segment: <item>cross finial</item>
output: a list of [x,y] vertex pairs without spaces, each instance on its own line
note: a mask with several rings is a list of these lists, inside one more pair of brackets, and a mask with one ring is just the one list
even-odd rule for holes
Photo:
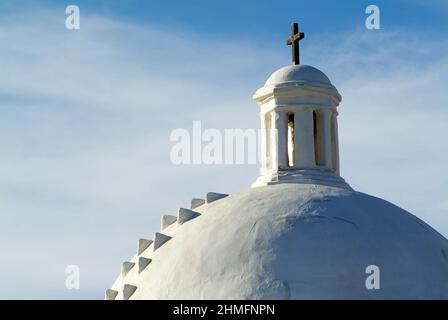
[[300,62],[299,45],[299,41],[303,39],[305,36],[303,32],[299,32],[299,28],[298,23],[293,23],[291,26],[291,30],[292,34],[290,38],[287,39],[286,44],[292,46],[292,63],[296,65],[301,63]]

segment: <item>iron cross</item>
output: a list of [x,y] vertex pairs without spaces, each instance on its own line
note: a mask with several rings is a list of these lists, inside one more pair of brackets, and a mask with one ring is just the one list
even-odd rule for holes
[[292,63],[296,65],[301,63],[300,62],[299,45],[299,41],[303,39],[305,36],[303,32],[299,32],[299,30],[298,23],[294,23],[291,25],[291,29],[292,33],[291,37],[287,39],[286,44],[292,46]]

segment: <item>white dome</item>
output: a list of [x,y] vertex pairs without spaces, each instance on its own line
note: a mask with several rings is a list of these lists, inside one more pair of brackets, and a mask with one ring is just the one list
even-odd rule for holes
[[328,77],[321,71],[311,66],[305,65],[289,65],[284,67],[283,67],[273,73],[266,81],[265,86],[275,86],[292,84],[297,85],[305,85],[315,87],[320,87],[324,88],[335,89]]
[[[153,260],[140,274],[135,266],[125,277],[119,276],[112,289],[118,291],[117,299],[122,298],[123,283],[127,283],[137,287],[130,299],[448,299],[448,241],[422,221],[404,210],[386,201],[361,193],[346,189],[308,184],[280,184],[246,190],[196,208],[201,215],[181,225],[174,223],[162,232],[172,238],[153,253],[152,245],[130,261],[137,262],[140,256]],[[365,271],[368,264],[380,267],[381,290],[367,290],[365,286],[367,275]]]

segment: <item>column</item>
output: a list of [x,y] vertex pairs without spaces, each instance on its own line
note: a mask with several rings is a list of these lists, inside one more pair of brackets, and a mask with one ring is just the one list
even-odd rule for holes
[[301,108],[294,112],[294,166],[304,168],[311,168],[315,167],[314,152],[314,144],[313,121],[313,110],[310,108]]
[[338,132],[338,122],[337,120],[338,112],[335,110],[334,109],[332,119],[333,117],[333,125],[334,131],[333,133],[334,137],[334,141],[335,145],[334,149],[335,154],[334,155],[336,163],[335,168],[336,174],[340,175],[340,170],[339,151]]
[[275,110],[271,112],[272,126],[272,131],[273,135],[271,151],[272,155],[272,168],[275,170],[279,168],[283,169],[287,167],[287,134],[286,111],[281,111]]
[[261,174],[264,174],[268,168],[267,169],[268,159],[268,154],[267,141],[268,143],[267,137],[266,120],[266,116],[264,113],[260,113],[261,127],[261,142],[260,146],[261,166]]
[[323,159],[323,165],[331,170],[332,166],[332,160],[331,131],[331,126],[332,110],[330,109],[323,109],[322,111],[321,109],[322,119],[322,138],[321,143],[322,141]]

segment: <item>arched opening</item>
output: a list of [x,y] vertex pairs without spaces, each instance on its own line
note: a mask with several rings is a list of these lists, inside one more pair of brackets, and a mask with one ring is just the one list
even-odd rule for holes
[[315,164],[318,166],[324,165],[324,147],[323,138],[324,140],[323,133],[323,126],[322,115],[317,110],[313,111],[313,127],[314,149],[314,156]]
[[287,161],[289,167],[295,166],[294,165],[294,154],[295,150],[294,131],[294,115],[295,114],[291,113],[287,115],[287,156],[288,160]]

